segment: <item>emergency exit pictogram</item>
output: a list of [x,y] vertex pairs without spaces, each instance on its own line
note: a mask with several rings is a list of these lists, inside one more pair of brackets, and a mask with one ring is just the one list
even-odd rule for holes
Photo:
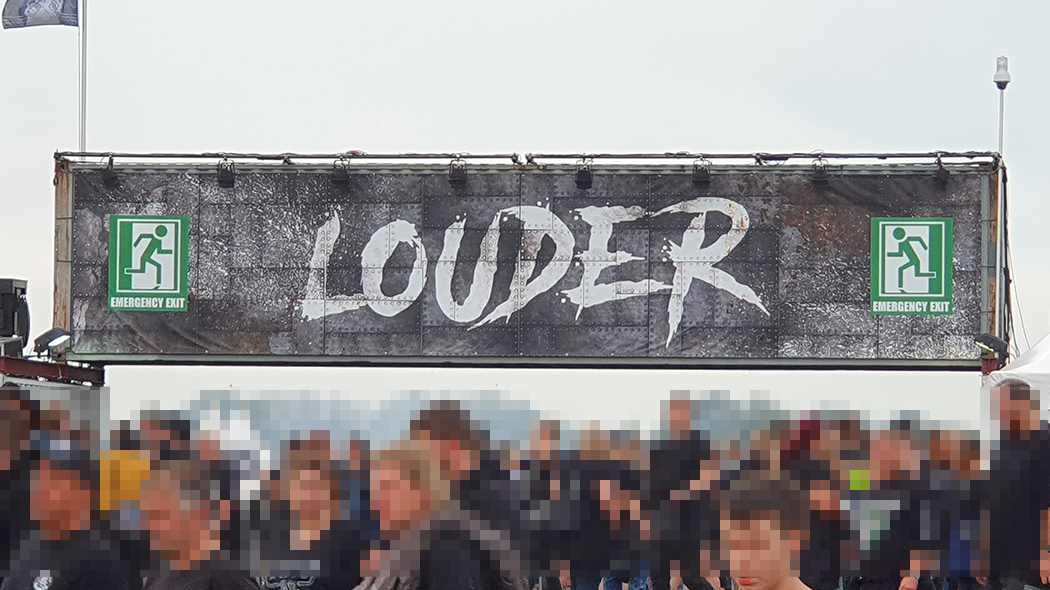
[[188,273],[189,217],[183,216],[141,216],[115,215],[110,217],[109,289],[108,307],[112,310],[129,311],[187,311]]

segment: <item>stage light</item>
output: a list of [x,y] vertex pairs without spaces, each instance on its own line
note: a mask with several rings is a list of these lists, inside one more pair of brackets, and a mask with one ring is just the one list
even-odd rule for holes
[[41,354],[46,352],[53,357],[60,356],[68,350],[71,339],[71,333],[60,328],[53,328],[34,339],[34,353]]
[[586,160],[579,160],[577,164],[575,176],[575,181],[577,188],[583,190],[591,188],[593,183],[593,174],[590,161]]
[[347,186],[349,182],[349,161],[346,159],[341,159],[334,162],[331,174],[331,179],[334,185]]
[[233,188],[235,184],[235,169],[234,162],[227,159],[225,159],[218,163],[218,183],[221,188]]
[[0,278],[0,336],[19,336],[23,348],[29,343],[30,325],[29,309],[27,299],[27,282],[19,279],[6,279]]
[[817,185],[827,185],[829,181],[829,177],[827,167],[827,162],[823,160],[817,160],[813,163],[812,182]]
[[996,354],[1000,366],[1003,366],[1009,353],[1009,346],[1006,341],[996,336],[989,333],[985,333],[975,338],[976,344],[982,349]]
[[108,188],[112,188],[116,186],[118,181],[118,176],[114,168],[114,159],[110,156],[106,167],[102,169],[102,177],[104,186]]
[[944,167],[942,162],[939,159],[937,163],[938,167],[934,175],[936,181],[939,185],[943,187],[947,185],[950,177],[950,172]]
[[466,186],[467,178],[467,173],[464,160],[456,159],[450,162],[449,166],[448,177],[450,185],[455,188],[462,188]]
[[692,178],[694,185],[704,185],[709,184],[711,179],[710,164],[707,160],[701,159],[693,163]]
[[23,351],[24,345],[21,337],[17,336],[0,336],[0,357],[15,358],[23,358]]

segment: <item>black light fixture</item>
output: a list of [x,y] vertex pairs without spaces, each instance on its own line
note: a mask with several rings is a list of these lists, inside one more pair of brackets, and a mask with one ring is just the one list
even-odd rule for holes
[[15,358],[23,358],[23,353],[24,345],[21,337],[17,336],[0,336],[0,357]]
[[331,179],[334,184],[342,186],[345,186],[349,184],[349,160],[345,158],[342,158],[334,162],[331,174]]
[[694,185],[700,186],[709,184],[711,179],[710,166],[710,162],[705,159],[701,159],[693,162],[692,177],[692,181]]
[[812,182],[817,185],[827,185],[829,182],[829,176],[827,168],[827,162],[821,158],[813,162]]
[[106,166],[106,167],[102,169],[102,177],[104,186],[108,188],[114,188],[117,184],[118,176],[114,168],[114,159],[111,155]]
[[71,333],[61,328],[53,328],[38,336],[34,341],[34,353],[40,354],[47,352],[49,356],[54,357],[60,356],[68,350],[71,339]]
[[1004,365],[1009,353],[1009,344],[1004,340],[990,333],[985,333],[975,338],[976,344],[982,349],[996,354],[1000,367]]
[[466,186],[467,178],[467,173],[465,163],[462,159],[456,158],[449,163],[448,177],[450,185],[455,188],[462,188]]
[[579,160],[576,166],[575,181],[577,188],[583,190],[591,188],[593,183],[593,174],[590,160]]
[[18,337],[23,348],[29,343],[30,325],[29,309],[27,301],[27,280],[0,278],[0,337]]
[[233,188],[235,184],[235,169],[234,162],[228,159],[224,159],[218,163],[218,183],[221,188]]
[[946,186],[948,182],[950,177],[950,173],[944,166],[942,161],[938,158],[937,163],[937,169],[934,175],[936,182],[942,187]]

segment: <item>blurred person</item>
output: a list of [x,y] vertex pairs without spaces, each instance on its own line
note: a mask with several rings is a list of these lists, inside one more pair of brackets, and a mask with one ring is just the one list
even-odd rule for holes
[[[411,422],[410,438],[427,451],[451,483],[451,492],[457,510],[468,511],[479,527],[493,531],[501,531],[514,542],[519,551],[526,541],[525,524],[526,515],[520,510],[509,507],[521,504],[522,483],[513,481],[501,451],[491,444],[488,429],[480,426],[456,400],[435,400]],[[508,586],[527,586],[528,572],[518,571],[514,579],[502,580]]]
[[30,445],[33,431],[39,429],[39,403],[31,398],[28,390],[5,383],[0,389],[0,503],[4,508],[0,515],[0,580],[11,571],[10,562],[11,554],[18,546],[21,539],[30,533],[32,527],[29,515],[29,506],[32,472],[30,468]]
[[747,477],[731,483],[721,503],[720,526],[728,568],[736,585],[745,590],[804,590],[808,588],[799,577],[799,556],[808,543],[808,532],[806,526],[809,521],[807,498],[796,482],[786,479],[778,479],[753,472]]
[[68,412],[59,410],[40,420],[49,428],[37,433],[31,453],[33,465],[27,514],[37,525],[21,538],[19,545],[11,559],[11,571],[0,586],[4,590],[95,589],[135,590],[141,587],[141,580],[121,552],[119,540],[96,510],[99,478],[98,466],[91,457],[90,437],[69,431]]
[[529,581],[534,590],[561,590],[561,577],[567,577],[567,568],[558,562],[569,552],[564,544],[568,534],[567,521],[560,507],[567,506],[568,494],[561,491],[561,424],[555,420],[540,420],[531,431],[529,451],[520,466],[528,510],[525,526],[525,547],[529,564],[529,572],[534,577]]
[[718,583],[712,562],[718,554],[719,524],[714,493],[720,485],[721,472],[713,454],[710,441],[692,428],[692,402],[687,396],[666,401],[663,409],[664,439],[653,441],[649,454],[649,489],[644,507],[652,524],[652,536],[650,556],[652,590],[678,590],[670,585],[676,572],[690,590],[711,590]]
[[672,577],[678,578],[691,590],[710,590],[718,585],[713,562],[718,553],[718,522],[715,494],[721,474],[709,440],[692,427],[692,401],[687,397],[677,397],[664,403],[663,411],[664,437],[652,442],[649,451],[649,489],[645,505],[652,528],[650,546],[650,574],[653,590],[678,590],[672,586]]
[[987,560],[987,576],[981,577],[990,590],[1019,590],[1025,586],[1040,587],[1050,583],[1050,470],[1050,426],[1040,417],[1040,392],[1023,381],[1011,379],[998,384],[991,392],[992,415],[999,425],[998,446],[993,446],[991,464],[985,497],[987,516],[984,526]]
[[416,588],[420,590],[484,589],[491,590],[510,588],[525,590],[524,577],[518,586],[514,583],[523,570],[524,561],[505,532],[488,528],[470,511],[464,509],[453,499],[453,487],[447,471],[433,461],[430,450],[414,441],[408,441],[388,450],[382,451],[372,460],[372,505],[380,524],[382,540],[379,551],[372,554],[365,570],[371,575],[358,587],[367,588],[395,587],[401,589]]
[[642,486],[641,444],[640,433],[631,431],[615,431],[610,433],[610,473],[600,481],[600,498],[603,514],[610,521],[610,571],[605,580],[605,590],[622,590],[622,584],[628,584],[628,590],[648,590],[649,564],[643,541],[648,541],[649,524],[641,512]]
[[[612,547],[610,514],[612,501],[610,497],[611,478],[618,478],[609,460],[610,454],[608,433],[595,426],[584,430],[580,434],[579,449],[570,453],[561,466],[559,488],[568,492],[569,500],[564,509],[569,512],[563,558],[568,561],[569,585],[574,590],[597,590],[604,576],[609,575]],[[603,490],[607,501],[602,501]]]
[[841,558],[844,544],[848,543],[850,528],[841,511],[843,481],[821,457],[821,453],[814,452],[814,442],[820,439],[823,423],[818,418],[801,420],[791,440],[782,451],[781,462],[791,480],[799,482],[808,503],[808,527],[809,539],[800,555],[799,576],[803,583],[814,590],[837,590],[841,584]]
[[937,430],[931,433],[929,468],[931,487],[930,505],[923,508],[932,511],[933,523],[930,532],[937,547],[938,576],[947,582],[949,590],[973,590],[978,586],[974,573],[980,560],[978,541],[980,537],[981,514],[980,497],[980,441],[956,430]]
[[[309,438],[289,441],[279,470],[271,488],[267,534],[264,540],[264,558],[278,574],[259,579],[262,587],[289,590],[308,588],[323,590],[334,588],[349,590],[361,582],[360,563],[367,549],[367,504],[362,504],[363,485],[349,486],[354,476],[341,471],[326,433],[314,431]],[[343,492],[347,492],[347,501],[343,503]]]
[[225,533],[229,528],[233,508],[229,493],[230,485],[219,480],[230,473],[218,474],[201,458],[159,460],[143,490],[142,507],[142,526],[148,532],[149,546],[162,563],[147,569],[144,587],[153,590],[191,589],[226,590],[258,590],[258,583],[243,572],[226,543]]
[[139,447],[148,451],[152,460],[189,459],[195,455],[199,442],[193,440],[194,434],[198,432],[192,421],[185,418],[181,412],[173,410],[145,410],[140,415],[137,433],[125,435],[137,439]]
[[892,429],[881,431],[871,440],[870,463],[870,489],[852,490],[850,496],[851,523],[860,543],[860,557],[858,566],[844,582],[845,590],[934,590],[934,582],[929,576],[929,535],[924,533],[924,528],[930,526],[928,517],[924,519],[920,504],[928,486],[922,479],[922,449],[920,443],[921,433],[913,421],[902,420],[893,422]]

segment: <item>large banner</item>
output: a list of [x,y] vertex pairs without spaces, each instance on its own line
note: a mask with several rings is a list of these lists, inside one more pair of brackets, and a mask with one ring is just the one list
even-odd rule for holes
[[814,181],[812,168],[740,166],[714,170],[707,182],[695,182],[690,170],[648,166],[595,167],[591,188],[578,188],[573,168],[471,166],[464,186],[451,184],[445,167],[411,166],[353,167],[349,182],[338,182],[322,166],[239,166],[232,187],[220,187],[214,167],[173,166],[163,169],[118,165],[107,180],[96,165],[67,163],[59,179],[56,321],[74,333],[70,359],[116,362],[391,363],[792,366],[815,365],[977,367],[980,357],[973,337],[996,328],[994,173],[991,166],[952,167],[946,179],[918,166],[847,166],[833,171],[826,182]]

